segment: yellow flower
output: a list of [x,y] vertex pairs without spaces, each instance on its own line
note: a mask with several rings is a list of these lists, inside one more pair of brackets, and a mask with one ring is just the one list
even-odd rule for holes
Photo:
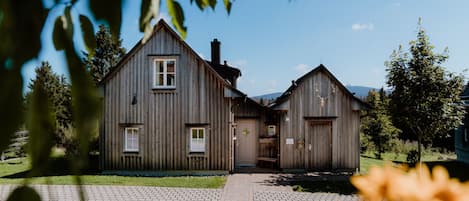
[[421,165],[407,171],[403,168],[392,167],[389,163],[382,167],[372,167],[367,175],[356,175],[351,178],[351,182],[359,191],[364,200],[371,201],[458,201],[469,201],[469,183],[461,183],[455,179],[450,179],[448,172],[444,167],[436,166],[433,170],[433,174],[431,174],[427,166]]

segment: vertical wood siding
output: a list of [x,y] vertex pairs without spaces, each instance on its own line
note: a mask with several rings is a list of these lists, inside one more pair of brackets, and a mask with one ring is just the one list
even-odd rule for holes
[[[230,161],[232,154],[230,149],[232,132],[230,128],[233,121],[233,115],[230,110],[231,99],[223,97],[224,83],[205,62],[195,55],[193,51],[185,45],[168,30],[163,25],[148,42],[133,54],[113,76],[106,82],[104,96],[104,118],[101,138],[103,147],[102,165],[104,169],[151,170],[231,170],[232,165]],[[164,55],[176,59],[176,90],[152,90],[153,69],[152,60],[157,55]],[[198,124],[206,126],[206,153],[197,155],[189,153],[189,124]],[[139,153],[124,153],[124,132],[123,128],[128,125],[136,125],[140,126],[139,147]],[[132,100],[135,95],[137,104],[132,105]]]
[[[280,117],[280,167],[288,169],[305,169],[307,165],[304,161],[308,161],[309,154],[304,151],[308,149],[308,143],[305,143],[310,134],[306,130],[310,125],[310,121],[306,117],[314,117],[315,119],[326,118],[332,122],[332,169],[353,169],[359,167],[359,128],[360,120],[359,111],[354,111],[352,107],[354,101],[356,101],[338,86],[340,84],[332,80],[326,73],[320,71],[305,79],[291,94],[288,101],[283,103],[286,110]],[[294,138],[294,145],[286,145],[286,138]],[[323,99],[323,106],[321,107],[321,96]],[[304,146],[300,145],[304,142]]]

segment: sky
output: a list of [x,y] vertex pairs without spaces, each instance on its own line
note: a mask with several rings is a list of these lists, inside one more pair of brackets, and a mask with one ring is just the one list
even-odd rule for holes
[[[469,1],[465,0],[334,0],[327,1],[311,0],[234,0],[230,16],[225,11],[221,0],[214,10],[210,9],[201,12],[195,4],[191,5],[189,0],[180,0],[185,13],[185,24],[188,28],[186,42],[203,58],[210,60],[210,42],[215,38],[221,41],[221,59],[242,70],[242,76],[238,81],[238,88],[249,96],[253,96],[283,91],[287,89],[291,82],[320,64],[324,65],[345,85],[376,87],[386,87],[386,74],[384,62],[388,60],[391,53],[401,45],[407,50],[409,41],[416,39],[418,18],[422,18],[423,25],[437,53],[441,53],[448,46],[450,58],[444,65],[448,71],[469,76],[465,69],[469,68]],[[46,59],[52,66],[54,71],[60,74],[68,74],[62,52],[55,51],[51,38],[53,23],[56,17],[62,13],[63,6],[58,6],[52,10],[46,22],[41,38],[43,47],[38,57],[24,65],[22,74],[27,84],[34,76],[34,68]],[[129,51],[144,35],[138,31],[138,22],[140,11],[140,0],[124,0],[123,19],[121,33],[124,47]],[[78,0],[77,5],[72,9],[73,20],[77,23],[78,13],[88,13],[86,0]],[[74,39],[78,50],[85,50],[79,33],[75,33]],[[162,0],[160,17],[170,22],[166,6]],[[53,0],[43,0],[47,8],[52,5]],[[103,22],[95,22],[95,30]],[[75,23],[76,30],[80,24]]]

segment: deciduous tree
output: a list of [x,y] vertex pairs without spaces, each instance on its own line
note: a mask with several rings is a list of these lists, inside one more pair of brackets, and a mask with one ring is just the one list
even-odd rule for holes
[[462,90],[463,84],[463,77],[446,71],[442,65],[448,58],[448,53],[447,48],[442,54],[434,53],[434,48],[429,41],[429,39],[419,20],[417,36],[416,40],[410,42],[409,54],[404,52],[402,46],[393,52],[389,61],[384,64],[387,66],[387,85],[391,87],[390,102],[390,109],[395,125],[406,133],[413,135],[417,138],[418,144],[418,160],[421,161],[421,145],[424,140],[431,140],[436,136],[441,135],[445,135],[448,130],[456,128],[461,123],[464,111],[459,96]]

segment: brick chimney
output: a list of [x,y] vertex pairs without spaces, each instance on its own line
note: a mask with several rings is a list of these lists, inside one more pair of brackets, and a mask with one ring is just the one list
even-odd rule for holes
[[220,64],[220,57],[221,59],[220,52],[220,44],[222,43],[215,38],[211,43],[211,62],[214,64]]

